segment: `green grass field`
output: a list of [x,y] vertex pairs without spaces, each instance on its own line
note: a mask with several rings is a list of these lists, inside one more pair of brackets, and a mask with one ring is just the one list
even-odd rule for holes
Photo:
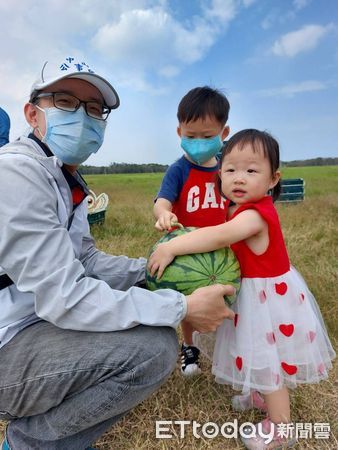
[[[202,424],[210,421],[219,424],[237,418],[240,424],[246,421],[255,422],[263,418],[258,412],[234,413],[230,406],[232,389],[215,383],[210,373],[210,364],[202,359],[203,373],[198,378],[187,380],[180,377],[178,368],[168,381],[158,392],[129,414],[95,444],[100,450],[203,449],[227,450],[243,448],[238,440],[219,437],[214,439],[195,439],[190,431],[184,439],[179,439],[177,427],[175,439],[155,439],[155,420],[195,420]],[[304,202],[292,205],[279,204],[278,208],[291,261],[302,274],[318,301],[335,349],[338,343],[336,290],[337,280],[338,166],[322,167],[289,168],[282,170],[283,178],[303,177],[306,183],[306,197]],[[93,226],[92,232],[100,249],[108,253],[125,254],[131,257],[146,256],[150,247],[161,236],[154,228],[154,220],[152,214],[153,199],[164,174],[124,174],[113,175],[86,176],[89,187],[97,193],[106,192],[109,196],[110,201],[104,226]],[[334,366],[329,380],[316,385],[303,386],[291,393],[293,421],[310,423],[327,422],[332,427],[330,440],[301,439],[297,449],[338,449],[337,430],[337,362]]]
[[[291,260],[303,275],[318,301],[331,338],[336,346],[338,340],[336,290],[338,268],[337,261],[338,166],[321,167],[287,168],[282,171],[283,178],[303,177],[305,181],[306,198],[302,203],[290,205],[279,204],[278,208]],[[222,438],[201,441],[190,435],[184,439],[155,440],[155,421],[164,419],[189,420],[195,419],[203,423],[210,420],[220,424],[229,419],[238,418],[239,422],[258,420],[262,417],[258,413],[234,414],[229,407],[232,389],[215,384],[209,372],[210,364],[203,360],[203,375],[194,380],[181,379],[178,369],[158,393],[130,414],[98,443],[99,449],[198,449],[229,449],[242,448],[239,442]],[[154,228],[154,220],[152,214],[152,202],[164,174],[124,174],[120,175],[87,176],[86,180],[95,192],[106,192],[109,196],[110,202],[104,227],[95,226],[93,231],[98,247],[108,252],[133,256],[146,256],[151,245],[161,236]],[[298,448],[338,448],[338,443],[333,435],[333,431],[337,424],[337,416],[338,402],[335,387],[337,380],[337,363],[329,381],[313,386],[303,386],[292,393],[293,420],[299,422],[329,422],[332,430],[331,442],[314,440],[307,441],[302,440]]]

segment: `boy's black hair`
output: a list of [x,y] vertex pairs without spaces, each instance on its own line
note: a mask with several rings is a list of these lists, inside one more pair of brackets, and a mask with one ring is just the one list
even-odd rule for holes
[[178,106],[177,116],[179,123],[184,123],[193,122],[199,119],[204,119],[208,116],[215,117],[220,124],[223,126],[227,123],[230,107],[229,102],[225,95],[218,90],[205,85],[204,87],[197,87],[191,90],[183,97]]
[[[279,150],[279,145],[275,138],[274,138],[267,132],[254,129],[245,129],[239,132],[238,132],[231,137],[223,148],[220,160],[220,165],[222,164],[224,157],[232,151],[234,147],[238,145],[240,150],[247,144],[251,145],[254,152],[258,151],[262,148],[266,158],[268,158],[273,175],[279,168],[280,161]],[[271,194],[274,202],[278,199],[281,191],[281,184],[279,180],[272,190]],[[218,176],[217,185],[220,193],[224,196],[221,190],[221,180]]]

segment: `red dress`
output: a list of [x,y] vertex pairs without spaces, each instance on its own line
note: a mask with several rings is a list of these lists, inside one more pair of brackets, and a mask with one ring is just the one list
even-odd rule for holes
[[241,288],[233,307],[235,314],[234,321],[225,320],[214,336],[195,333],[194,338],[195,343],[213,362],[212,371],[218,382],[230,384],[234,388],[246,393],[253,389],[265,393],[280,389],[284,385],[294,388],[300,383],[314,383],[326,378],[335,354],[330,342],[317,304],[301,275],[290,265],[279,221],[277,212],[270,197],[264,197],[261,201],[240,206],[230,218],[229,221],[246,209],[254,209],[259,212],[268,225],[269,243],[267,250],[261,255],[257,256],[249,248],[243,240],[231,246],[240,263],[242,277]]

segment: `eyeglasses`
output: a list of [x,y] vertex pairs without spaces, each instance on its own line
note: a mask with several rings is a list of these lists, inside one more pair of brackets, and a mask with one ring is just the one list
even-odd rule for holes
[[105,121],[108,117],[111,111],[111,108],[99,102],[93,101],[83,101],[72,95],[64,93],[41,93],[35,97],[34,101],[40,98],[51,97],[53,98],[53,104],[56,108],[64,111],[73,112],[77,111],[82,104],[84,105],[85,111],[88,116],[96,119]]

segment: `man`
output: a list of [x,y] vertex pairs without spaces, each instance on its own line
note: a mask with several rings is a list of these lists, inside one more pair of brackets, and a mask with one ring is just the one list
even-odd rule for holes
[[9,141],[10,119],[8,115],[5,110],[0,107],[0,147],[1,147],[8,143]]
[[5,201],[0,211],[0,368],[1,374],[0,397],[0,417],[10,421],[2,448],[16,450],[85,449],[124,414],[155,391],[174,369],[177,353],[176,325],[184,318],[199,331],[213,331],[226,317],[233,318],[233,312],[224,306],[223,295],[233,294],[233,288],[218,285],[200,289],[186,297],[173,290],[147,291],[137,286],[144,282],[146,260],[107,255],[97,250],[89,231],[86,203],[87,187],[75,169],[102,145],[108,114],[119,105],[119,98],[113,87],[86,64],[69,57],[55,64],[46,62],[31,90],[30,101],[24,107],[25,117],[32,130],[28,137],[23,137],[9,145],[0,153],[0,194]]

